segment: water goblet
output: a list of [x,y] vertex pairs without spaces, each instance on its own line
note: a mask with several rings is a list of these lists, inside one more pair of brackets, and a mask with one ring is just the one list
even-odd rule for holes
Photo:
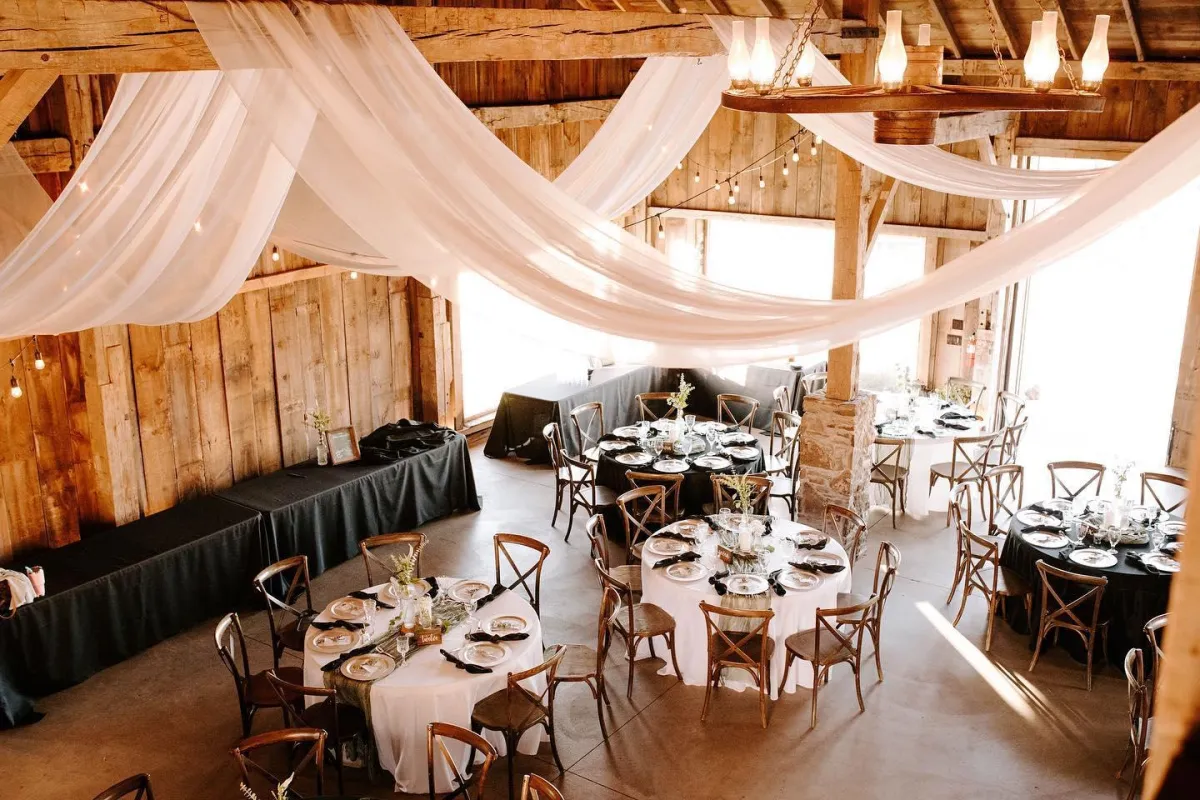
[[688,414],[690,415],[685,415],[684,419],[687,433],[690,434],[693,432],[695,426],[696,420],[696,415],[692,414]]
[[1153,549],[1156,552],[1160,552],[1165,541],[1165,534],[1156,527],[1151,530],[1150,538]]
[[718,436],[717,432],[709,427],[705,434],[706,443],[707,445],[706,454],[712,453],[716,452],[716,444]]

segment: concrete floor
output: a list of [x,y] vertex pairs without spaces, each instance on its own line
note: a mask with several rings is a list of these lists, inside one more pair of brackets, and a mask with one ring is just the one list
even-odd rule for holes
[[[902,520],[898,531],[885,520],[871,530],[871,546],[855,575],[856,587],[869,589],[876,543],[885,537],[899,546],[904,562],[883,623],[884,683],[868,667],[864,677],[865,714],[858,713],[850,669],[839,667],[821,693],[819,727],[809,731],[809,696],[788,695],[771,706],[769,730],[760,729],[754,695],[719,692],[707,724],[699,721],[703,690],[656,675],[662,661],[638,662],[634,701],[626,701],[621,647],[614,648],[608,677],[614,684],[608,742],[601,738],[593,701],[585,688],[567,686],[559,693],[556,712],[560,752],[568,773],[559,775],[545,745],[539,757],[518,757],[518,773],[536,772],[555,781],[570,800],[609,800],[613,798],[812,798],[836,795],[853,798],[1120,798],[1128,785],[1114,778],[1127,742],[1125,685],[1117,667],[1100,670],[1093,691],[1084,690],[1084,671],[1060,650],[1051,650],[1030,676],[1028,643],[998,620],[990,660],[980,652],[987,615],[982,601],[973,598],[956,633],[947,622],[957,607],[944,605],[953,563],[951,538],[936,513],[924,521]],[[47,715],[39,725],[0,733],[0,800],[89,798],[123,776],[150,772],[158,800],[238,798],[236,769],[228,750],[241,735],[232,681],[215,654],[209,625],[185,633],[38,704]],[[425,526],[432,541],[423,559],[426,572],[485,577],[492,575],[492,534],[503,530],[536,536],[553,547],[542,589],[546,642],[592,641],[599,593],[589,569],[587,539],[580,520],[564,545],[565,519],[551,529],[551,472],[512,460],[492,461],[471,449],[484,511]],[[324,604],[365,583],[362,566],[356,559],[315,579],[314,601]],[[244,615],[248,632],[257,642],[250,656],[259,670],[269,663],[265,614]],[[369,785],[361,772],[347,770],[347,793],[392,798],[390,785]],[[505,796],[506,771],[502,759],[493,770],[489,797]],[[279,712],[264,711],[255,722],[256,732],[279,725]]]

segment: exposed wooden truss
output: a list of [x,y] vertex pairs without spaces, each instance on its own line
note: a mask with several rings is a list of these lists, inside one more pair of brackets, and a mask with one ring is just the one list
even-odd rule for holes
[[72,169],[74,165],[71,152],[71,141],[65,137],[49,137],[43,138],[13,141],[13,145],[31,172],[38,174],[61,172],[66,172]]
[[1039,137],[1016,137],[1015,153],[1020,156],[1041,156],[1119,160],[1130,154],[1140,147],[1142,143],[1128,141],[1085,139],[1063,139]]
[[964,51],[962,42],[952,23],[944,0],[931,0],[933,9],[949,41],[948,47],[955,58],[962,58]]
[[1062,29],[1063,29],[1068,51],[1073,59],[1081,59],[1082,51],[1079,46],[1078,40],[1071,27],[1066,11],[1062,5],[1061,0],[1050,0],[1054,8],[1058,13]]
[[[1190,81],[1200,81],[1200,61],[1152,61],[1126,62],[1111,61],[1105,76],[1106,80]],[[994,78],[999,76],[999,69],[995,59],[981,58],[976,59],[946,60],[943,65],[944,75]],[[1076,75],[1081,74],[1081,62],[1072,60],[1068,62]],[[1009,64],[1009,69],[1019,71],[1021,66]]]
[[493,130],[511,128],[530,127],[542,125],[605,119],[617,103],[617,98],[606,99],[569,101],[549,104],[496,106],[479,107],[471,109],[476,117]]
[[[749,213],[733,211],[675,208],[668,208],[654,205],[648,207],[646,214],[661,214],[665,217],[685,219],[732,219],[811,228],[831,229],[834,225],[834,220],[822,217]],[[983,242],[989,237],[987,231],[982,229],[947,227],[943,226],[882,222],[879,226],[880,233],[936,239],[944,239],[967,242]]]
[[891,175],[879,175],[879,181],[872,186],[872,195],[867,217],[865,256],[863,260],[868,260],[872,249],[882,229],[882,224],[898,187],[898,181]]
[[1019,40],[1010,19],[997,0],[986,0],[988,11],[998,26],[1000,38],[1006,47],[1011,57],[1017,57],[1018,50],[1016,45]]
[[1139,31],[1139,27],[1135,11],[1133,4],[1133,0],[1121,0],[1123,9],[1138,61],[1142,62],[1146,60],[1146,53],[1142,38]]
[[21,124],[57,78],[57,74],[49,69],[8,70],[0,78],[0,145],[8,142]]
[[1000,135],[1011,128],[1018,112],[1004,111],[989,111],[985,112],[938,117],[934,144],[948,144]]

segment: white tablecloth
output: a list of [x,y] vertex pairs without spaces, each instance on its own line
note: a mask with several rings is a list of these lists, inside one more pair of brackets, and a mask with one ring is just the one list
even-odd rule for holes
[[[676,651],[684,683],[704,687],[707,679],[707,648],[705,619],[698,605],[702,601],[718,605],[722,599],[706,579],[682,584],[667,577],[664,570],[655,570],[651,566],[663,557],[644,548],[642,568],[643,602],[656,604],[666,611],[676,620]],[[771,697],[777,696],[786,661],[785,639],[794,633],[815,628],[815,609],[836,607],[836,595],[851,589],[851,568],[833,575],[819,575],[821,584],[807,591],[788,590],[785,596],[769,595],[775,615],[770,623],[769,634],[775,641],[775,649],[771,664]],[[814,528],[776,518],[771,536],[763,538],[766,543],[803,532],[814,533]],[[811,687],[811,669],[805,664],[793,664],[785,690],[791,694],[798,687]],[[802,560],[807,551],[799,550],[794,553],[776,544],[776,551],[769,556],[772,570],[786,566],[788,560]],[[716,554],[718,537],[712,535],[702,546],[703,564],[711,569],[724,569]],[[752,684],[743,670],[726,670],[726,685],[739,690]],[[838,555],[847,564],[846,553],[837,541],[830,539],[824,551]],[[658,653],[669,661],[659,674],[675,675],[665,648],[657,647]],[[649,653],[644,644],[638,654]]]
[[[513,654],[491,674],[473,675],[454,667],[443,658],[437,646],[423,647],[391,674],[373,684],[370,695],[373,730],[382,766],[394,776],[396,792],[428,793],[426,730],[428,722],[447,722],[470,730],[471,712],[478,701],[506,686],[508,673],[521,671],[538,665],[543,659],[542,630],[532,607],[519,593],[508,591],[476,613],[481,623],[496,615],[517,614],[532,622],[528,640],[507,643]],[[321,667],[337,656],[316,653],[306,646],[304,657],[305,685],[324,686]],[[544,730],[539,726],[527,732],[519,742],[519,753],[537,754]],[[443,759],[437,760],[436,792],[447,792],[453,789],[451,772]],[[452,652],[462,646],[466,622],[447,634],[441,647]],[[398,611],[380,610],[371,629],[372,636],[382,634]],[[462,769],[469,749],[447,740],[448,747]],[[495,732],[483,733],[502,756],[506,753],[503,737]],[[538,693],[545,686],[544,677],[523,684]],[[438,577],[443,590],[451,588],[458,579]],[[317,619],[324,621],[333,619],[325,610]]]

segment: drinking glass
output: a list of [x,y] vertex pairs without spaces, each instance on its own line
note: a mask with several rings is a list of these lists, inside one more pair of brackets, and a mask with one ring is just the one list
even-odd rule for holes
[[707,445],[706,454],[712,453],[716,452],[716,444],[718,436],[717,432],[710,428],[705,432],[705,437]]
[[1162,547],[1165,542],[1165,536],[1161,531],[1156,528],[1153,528],[1150,534],[1151,543],[1154,551],[1158,552],[1161,551]]
[[652,437],[649,442],[652,455],[657,460],[661,454],[663,449],[664,443],[662,437]]
[[366,625],[366,630],[368,638],[370,638],[370,633],[375,617],[377,609],[377,604],[376,600],[370,599],[364,601],[364,621]]
[[684,417],[687,433],[690,434],[693,432],[696,421],[696,415],[690,414]]

